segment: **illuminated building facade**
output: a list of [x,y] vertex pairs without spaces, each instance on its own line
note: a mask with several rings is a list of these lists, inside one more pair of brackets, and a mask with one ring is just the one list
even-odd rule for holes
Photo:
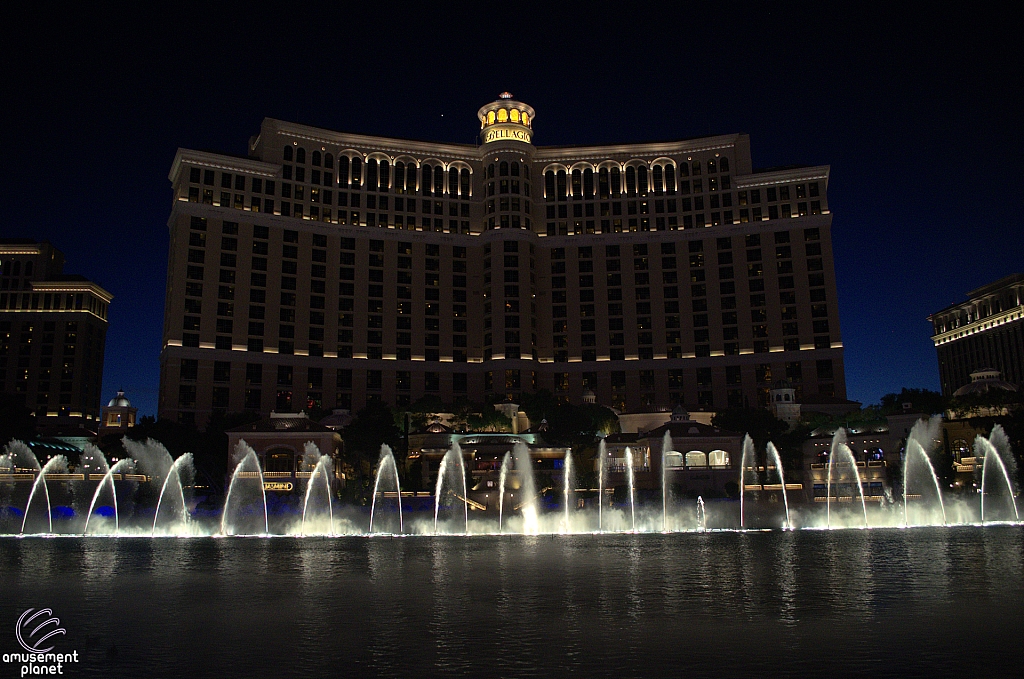
[[972,374],[983,369],[998,371],[1007,382],[1017,386],[1024,385],[1024,274],[1014,274],[969,292],[967,302],[953,305],[931,315],[928,319],[934,326],[932,339],[937,351],[942,395],[953,396],[957,390],[972,383]]
[[6,392],[18,395],[36,413],[42,433],[79,438],[84,430],[94,434],[99,424],[101,383],[108,308],[113,296],[101,287],[79,275],[63,274],[64,255],[48,242],[38,243],[23,239],[0,239],[0,387]]
[[825,166],[752,171],[748,136],[736,134],[660,143],[562,147],[534,146],[534,110],[506,94],[479,110],[479,145],[442,144],[340,133],[267,118],[248,144],[248,159],[180,148],[171,167],[170,251],[161,372],[160,416],[201,424],[215,411],[294,411],[303,408],[360,408],[372,398],[400,406],[428,395],[476,402],[544,388],[573,403],[592,393],[597,403],[633,411],[688,403],[693,410],[766,403],[771,382],[787,378],[800,393],[846,397],[833,266]]

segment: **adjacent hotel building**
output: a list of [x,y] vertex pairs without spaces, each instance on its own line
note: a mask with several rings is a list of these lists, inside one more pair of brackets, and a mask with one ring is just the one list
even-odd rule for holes
[[593,395],[598,403],[633,412],[682,404],[693,410],[767,404],[771,382],[787,379],[801,395],[846,396],[830,232],[827,166],[753,170],[748,136],[736,134],[658,143],[587,146],[534,146],[535,110],[506,93],[478,111],[479,145],[444,144],[342,133],[267,118],[248,145],[248,158],[179,148],[169,174],[173,192],[159,415],[202,425],[214,411],[293,411],[303,408],[360,408],[372,398],[400,406],[426,395],[479,402],[544,388],[573,403]]
[[967,301],[952,305],[927,317],[933,327],[932,339],[937,351],[942,394],[948,397],[980,376],[984,379],[994,372],[1013,386],[1024,385],[1024,274],[1019,273],[1008,276],[969,292]]
[[15,396],[36,413],[40,433],[84,440],[94,435],[100,423],[100,394],[109,306],[113,296],[97,284],[80,275],[64,273],[64,254],[49,243],[23,239],[0,239],[0,389]]

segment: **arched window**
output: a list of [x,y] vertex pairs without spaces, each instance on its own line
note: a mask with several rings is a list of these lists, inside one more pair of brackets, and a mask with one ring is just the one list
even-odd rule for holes
[[386,160],[381,160],[379,167],[379,185],[381,191],[388,191],[390,186],[390,163]]
[[369,159],[366,163],[366,185],[368,190],[375,191],[377,190],[378,182],[378,162],[374,159]]
[[692,174],[695,176],[701,174],[701,166],[700,161],[692,161]]
[[486,177],[490,179],[494,178],[495,174],[495,165],[492,163],[488,165]]
[[659,165],[655,165],[652,169],[652,182],[655,195],[662,195],[664,191],[663,178],[663,168]]
[[523,175],[526,180],[530,180],[530,169],[529,165],[524,164],[523,169]]
[[462,198],[468,198],[470,195],[471,186],[470,179],[470,174],[469,170],[464,168],[460,171],[461,189],[460,194]]
[[496,118],[495,113],[494,111],[491,111],[487,113],[487,124],[489,125],[494,123]]
[[520,112],[513,108],[510,112],[510,120],[513,122],[520,122]]
[[607,168],[600,168],[599,173],[598,187],[599,191],[599,198],[604,199],[608,199],[610,194],[609,181],[609,174]]
[[11,275],[17,276],[21,275],[20,274],[21,266],[21,262],[19,261],[15,261],[13,267],[13,274]]
[[442,196],[444,191],[444,178],[443,169],[439,166],[434,169],[434,196]]
[[312,165],[317,167],[321,166],[322,162],[322,155],[320,151],[314,150],[312,154]]
[[529,116],[526,112],[522,112],[521,120],[523,124],[528,126],[530,121]]
[[555,200],[555,172],[549,169],[545,174],[545,198],[548,200]]
[[497,118],[498,122],[506,122],[508,119],[508,111],[504,109],[499,109],[497,113]]
[[682,177],[689,177],[689,172],[688,165],[685,161],[679,165],[680,175]]
[[328,169],[334,169],[334,159],[332,153],[326,153],[324,157],[324,167]]
[[613,167],[611,171],[611,186],[612,196],[616,198],[621,197],[621,170],[617,167]]
[[406,168],[406,192],[410,194],[415,194],[416,190],[416,167],[413,163],[409,163]]
[[639,195],[644,196],[648,195],[648,170],[646,166],[638,166],[637,171],[638,187]]
[[423,165],[421,175],[421,194],[425,196],[429,196],[431,191],[432,181],[432,168],[428,165]]
[[628,196],[632,197],[636,195],[636,172],[635,167],[631,166],[626,168],[626,192]]
[[716,172],[716,164],[713,158],[707,161],[707,173],[711,174]]
[[722,157],[719,162],[719,168],[720,172],[729,172],[729,163],[728,158]]
[[520,166],[518,162],[513,161],[510,168],[511,175],[516,177],[520,176]]
[[665,165],[665,184],[666,192],[670,195],[674,195],[676,192],[676,186],[674,166],[672,165]]
[[499,165],[499,176],[509,176],[509,165],[507,161],[501,161]]
[[283,155],[285,162],[291,162],[293,159],[293,147],[289,145],[290,146],[285,146]]
[[304,148],[298,147],[296,151],[296,162],[304,164],[306,161],[306,153]]
[[405,193],[405,163],[399,160],[395,165],[395,177],[394,186],[395,192],[401,194]]
[[451,197],[456,197],[458,194],[458,177],[459,173],[458,168],[452,167],[449,169],[448,186],[448,192]]
[[558,170],[556,177],[556,181],[557,185],[556,189],[556,193],[558,200],[562,201],[566,200],[567,195],[566,190],[566,172],[563,170]]
[[583,192],[584,198],[589,199],[593,198],[594,194],[594,175],[593,170],[588,168],[583,173]]
[[580,170],[577,169],[572,171],[572,194],[574,198],[578,198],[582,197],[582,174]]
[[362,167],[362,160],[358,156],[351,159],[351,183],[353,187],[358,187],[361,185]]
[[338,161],[338,181],[340,186],[348,186],[349,180],[349,158],[346,156],[339,156]]

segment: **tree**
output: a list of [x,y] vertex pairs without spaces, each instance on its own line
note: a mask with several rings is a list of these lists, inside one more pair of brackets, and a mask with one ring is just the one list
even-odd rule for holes
[[917,388],[903,388],[898,394],[890,393],[882,396],[879,408],[881,414],[886,415],[899,413],[903,411],[903,404],[908,403],[912,405],[912,410],[929,414],[936,414],[943,413],[949,405],[948,400],[938,392]]
[[381,444],[388,444],[393,450],[399,446],[402,440],[401,432],[396,425],[392,411],[385,403],[372,401],[357,413],[355,419],[343,430],[342,435],[345,445],[345,456],[354,464],[361,459],[374,464],[378,457]]
[[743,434],[749,434],[755,445],[759,450],[764,448],[770,440],[777,444],[789,430],[788,424],[777,418],[770,410],[749,408],[731,408],[718,413],[712,420],[712,424],[719,428]]

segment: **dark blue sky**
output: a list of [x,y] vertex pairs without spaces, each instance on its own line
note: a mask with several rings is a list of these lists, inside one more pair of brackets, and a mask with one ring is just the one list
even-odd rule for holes
[[736,132],[750,133],[755,167],[795,164],[831,164],[829,194],[849,397],[869,404],[904,386],[938,389],[937,365],[926,315],[963,298],[968,290],[1024,268],[1021,253],[1021,162],[1019,34],[1020,15],[933,6],[903,10],[894,3],[870,10],[848,5],[761,3],[752,6],[724,3],[669,3],[667,13],[630,3],[464,5],[425,4],[415,11],[382,2],[355,12],[336,2],[329,11],[293,6],[178,4],[163,14],[147,10],[2,10],[5,91],[0,142],[3,207],[0,235],[48,239],[67,254],[67,270],[96,280],[113,293],[103,386],[104,402],[122,385],[143,414],[156,413],[170,195],[167,174],[177,146],[240,154],[265,116],[358,133],[472,143],[477,133],[476,109],[506,89],[536,108],[536,142],[541,145],[649,141]]

